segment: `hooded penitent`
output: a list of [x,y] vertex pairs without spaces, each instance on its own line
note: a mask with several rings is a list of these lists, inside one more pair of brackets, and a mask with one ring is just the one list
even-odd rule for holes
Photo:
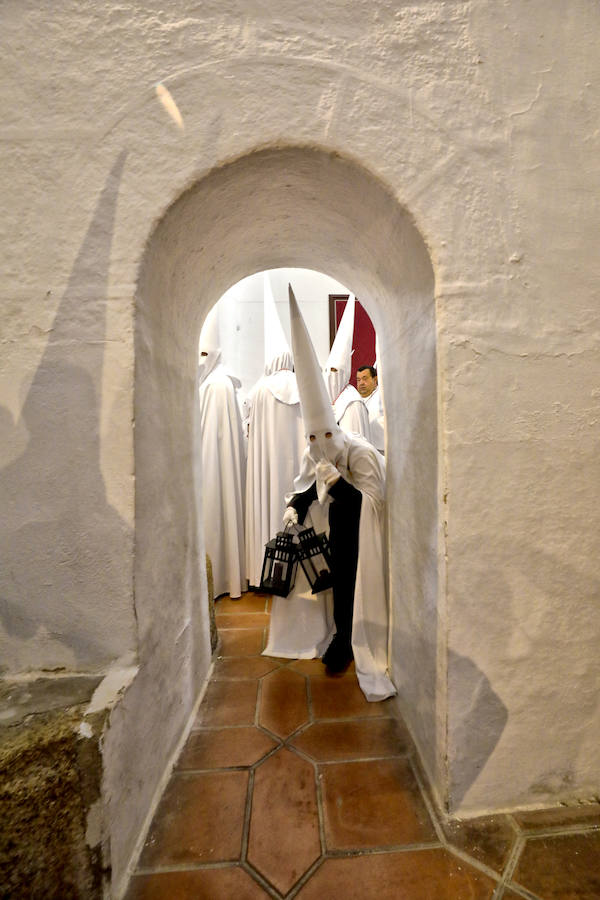
[[215,367],[221,358],[218,312],[217,304],[209,312],[202,328],[199,343],[199,379],[201,383]]
[[213,307],[202,330],[199,345],[199,397],[202,461],[202,498],[206,552],[211,559],[215,597],[227,592],[233,597],[239,597],[245,588],[244,547],[245,448],[239,409],[236,397],[236,388],[241,382],[227,371],[221,360],[217,308]]
[[264,272],[263,300],[264,314],[264,355],[265,363],[264,374],[268,375],[281,370],[293,370],[293,358],[276,309],[273,293],[268,273]]
[[370,432],[368,412],[356,388],[350,384],[352,350],[355,314],[355,296],[350,294],[324,370],[324,377],[333,406],[335,419],[343,431],[361,435],[370,441]]
[[[360,686],[368,700],[380,700],[395,694],[395,689],[387,674],[388,616],[383,536],[384,516],[385,464],[375,448],[358,436],[344,434],[336,424],[330,400],[314,350],[291,287],[289,295],[293,350],[307,444],[293,491],[285,500],[297,510],[301,522],[308,509],[306,521],[320,531],[330,526],[329,534],[334,578],[333,599],[331,590],[312,596],[305,580],[299,575],[294,591],[286,598],[273,598],[268,645],[264,654],[292,658],[310,658],[330,653],[333,642],[332,604],[337,632],[336,639],[349,640],[344,633],[350,612],[352,650]],[[318,483],[324,468],[327,472],[325,493],[319,490]],[[351,533],[351,541],[346,546],[345,535]]]
[[286,494],[298,469],[305,443],[304,439],[296,378],[293,368],[292,356],[277,313],[268,274],[264,273],[264,307],[265,373],[252,389],[247,400],[248,436],[248,457],[246,493],[246,572],[250,585],[259,586],[265,545],[280,529]]
[[289,299],[292,345],[305,434],[307,438],[311,458],[316,463],[320,457],[335,462],[343,451],[344,445],[342,433],[337,424],[330,399],[312,343],[292,289],[290,284],[289,289]]
[[328,387],[331,403],[335,403],[337,399],[349,382],[351,373],[351,361],[355,314],[355,295],[350,295],[345,307],[325,368],[325,379]]
[[[372,366],[378,371],[378,384],[374,391],[368,396],[364,402],[368,410],[371,441],[378,451],[384,454],[385,450],[385,422],[383,406],[383,390],[379,372],[377,358],[376,358]],[[376,350],[378,354],[377,339],[376,341]]]

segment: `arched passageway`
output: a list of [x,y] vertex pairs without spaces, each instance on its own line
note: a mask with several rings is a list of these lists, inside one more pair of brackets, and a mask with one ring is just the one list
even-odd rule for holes
[[388,539],[392,616],[392,671],[402,706],[434,782],[437,774],[436,708],[438,588],[438,490],[436,342],[433,268],[425,244],[413,220],[380,181],[348,159],[316,149],[292,148],[258,151],[211,172],[176,201],[157,226],[148,245],[140,275],[136,317],[135,455],[136,459],[136,608],[142,641],[141,656],[151,652],[160,665],[161,646],[176,646],[192,667],[208,631],[197,602],[205,593],[196,503],[192,483],[198,478],[195,383],[198,333],[208,311],[230,285],[255,271],[286,266],[313,268],[328,273],[357,293],[367,308],[379,336],[387,426],[389,535]]

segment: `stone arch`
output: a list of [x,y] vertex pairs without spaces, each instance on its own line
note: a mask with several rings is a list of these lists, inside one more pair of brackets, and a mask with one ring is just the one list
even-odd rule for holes
[[146,249],[139,276],[136,315],[135,448],[136,485],[136,609],[141,632],[156,639],[140,641],[141,656],[174,627],[174,615],[193,655],[196,644],[205,641],[206,625],[197,620],[198,598],[204,595],[201,540],[192,484],[198,477],[194,416],[198,333],[207,312],[227,288],[248,274],[268,268],[296,266],[322,270],[345,284],[363,300],[379,334],[388,432],[389,563],[394,625],[392,644],[393,673],[409,720],[431,769],[435,770],[435,696],[438,587],[438,491],[436,338],[434,273],[427,247],[412,217],[382,182],[349,158],[309,146],[261,149],[213,170],[176,200],[156,227]]

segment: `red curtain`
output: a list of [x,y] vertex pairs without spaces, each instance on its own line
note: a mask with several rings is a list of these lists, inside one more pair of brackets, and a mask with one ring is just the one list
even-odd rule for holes
[[[376,358],[375,341],[375,330],[367,312],[357,300],[355,307],[355,317],[353,341],[352,371],[350,382],[356,388],[356,373],[358,368],[366,365],[373,366]],[[348,297],[348,295],[330,295],[330,346],[332,345],[335,335],[343,314]]]

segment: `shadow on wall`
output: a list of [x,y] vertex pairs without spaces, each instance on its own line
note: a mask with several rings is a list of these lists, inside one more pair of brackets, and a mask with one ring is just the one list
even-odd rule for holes
[[121,564],[125,547],[132,541],[131,529],[108,503],[100,465],[100,404],[109,267],[117,198],[126,157],[124,150],[111,170],[75,262],[40,363],[23,406],[20,429],[27,428],[29,439],[23,454],[0,472],[0,507],[4,513],[3,558],[5,562],[0,589],[0,622],[8,635],[2,661],[12,669],[57,667],[72,664],[84,669],[108,663],[131,646],[131,632],[121,626],[127,605],[131,607],[131,586],[127,567]]
[[[597,688],[600,665],[597,651],[600,581],[595,571],[595,561],[585,546],[573,550],[578,556],[576,565],[540,546],[549,525],[544,516],[552,516],[552,509],[536,509],[537,520],[530,530],[536,541],[498,535],[494,547],[497,562],[494,589],[503,602],[473,607],[471,626],[478,634],[492,634],[499,649],[494,663],[495,671],[502,672],[502,690],[514,718],[532,717],[532,733],[521,740],[519,750],[524,760],[535,760],[532,778],[518,780],[514,787],[515,805],[522,799],[530,804],[532,794],[542,803],[573,802],[574,786],[582,784],[582,772],[589,772],[597,755],[598,714],[600,707]],[[451,738],[459,765],[453,789],[458,803],[479,774],[474,772],[463,785],[460,766],[465,740],[481,744],[486,738],[491,744],[491,731],[500,729],[502,714],[506,723],[509,714],[493,707],[497,703],[482,703],[490,691],[489,682],[477,688],[474,698],[484,713],[478,723],[473,711],[464,704],[463,720]],[[535,723],[543,719],[552,723],[548,733],[565,736],[563,740],[543,743],[533,737]],[[482,592],[489,572],[489,558],[486,566],[481,562],[473,539],[471,568],[477,573]],[[464,692],[464,673],[459,665],[454,685],[454,691]],[[552,486],[543,481],[543,490],[552,494]],[[469,719],[476,723],[469,733]],[[510,745],[502,752],[510,753]]]
[[[508,709],[493,689],[487,676],[471,659],[449,651],[449,683],[452,696],[458,698],[458,711],[454,709],[456,725],[452,729],[452,747],[455,751],[450,761],[449,784],[447,801],[449,814],[455,813],[470,788],[474,784],[500,740],[508,719]],[[403,646],[411,645],[411,660],[435,659],[435,646],[422,635],[402,631],[399,638]],[[414,700],[417,710],[429,707],[431,699],[428,684],[424,684],[419,675],[415,677]],[[419,745],[419,753],[427,752],[428,746]],[[413,672],[419,673],[418,665]]]
[[451,760],[449,795],[450,813],[457,810],[469,789],[476,780],[499,742],[508,720],[508,709],[492,688],[487,676],[471,659],[450,651],[448,663],[449,694],[456,699],[459,711],[456,724],[452,730],[452,745],[455,750]]

